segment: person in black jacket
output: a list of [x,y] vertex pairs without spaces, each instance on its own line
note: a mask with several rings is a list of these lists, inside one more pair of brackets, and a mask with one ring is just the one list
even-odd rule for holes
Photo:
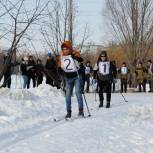
[[27,87],[29,90],[30,84],[31,78],[33,82],[33,87],[36,87],[36,67],[35,62],[33,58],[33,56],[29,56],[28,64],[27,68],[28,74],[28,83]]
[[106,108],[109,108],[110,107],[111,97],[111,87],[112,81],[114,74],[113,67],[112,63],[108,60],[107,53],[106,51],[102,51],[97,62],[97,71],[98,79],[97,77],[98,81],[99,91],[99,96],[100,102],[99,107],[103,107],[103,103],[104,99],[103,93],[106,92],[106,102],[107,100]]
[[28,73],[27,69],[28,63],[28,58],[26,57],[23,58],[25,59],[22,59],[20,67],[21,73],[23,80],[23,88],[27,88],[28,84]]
[[113,75],[112,86],[112,90],[113,94],[115,91],[116,85],[115,87],[117,74],[116,61],[112,61],[113,71],[114,72]]
[[82,92],[84,95],[84,88],[86,76],[85,75],[85,67],[82,61],[80,64],[80,70],[79,71],[82,78],[81,87],[82,85]]
[[10,56],[8,54],[4,56],[4,59],[3,64],[6,65],[7,65],[4,75],[4,78],[3,87],[7,87],[10,88],[11,86],[11,73],[12,75],[11,69],[13,65],[12,65]]
[[56,62],[53,55],[49,52],[47,57],[46,66],[45,64],[46,76],[46,84],[48,84],[54,87],[56,83],[57,71]]
[[40,84],[42,84],[43,79],[44,67],[41,60],[39,59],[37,59],[36,72],[36,78],[37,82],[36,80],[37,84],[37,88]]

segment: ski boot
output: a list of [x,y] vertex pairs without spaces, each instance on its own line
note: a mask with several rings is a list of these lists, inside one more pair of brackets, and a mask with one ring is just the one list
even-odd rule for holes
[[79,110],[78,116],[84,117],[84,113],[82,108],[80,109]]
[[106,108],[110,108],[110,102],[108,102],[107,101]]
[[103,101],[100,101],[99,108],[103,107]]
[[67,113],[65,117],[66,119],[71,118],[71,111],[67,111]]

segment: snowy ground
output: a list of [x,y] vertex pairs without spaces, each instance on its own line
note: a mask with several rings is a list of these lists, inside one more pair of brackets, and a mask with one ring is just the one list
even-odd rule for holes
[[[130,93],[124,94],[129,103],[125,103],[120,93],[112,94],[112,101],[110,109],[103,108],[98,110],[98,95],[96,95],[97,102],[95,99],[95,94],[91,93],[85,95],[92,115],[90,118],[81,119],[77,119],[70,121],[63,121],[55,122],[52,120],[56,117],[65,115],[65,99],[61,92],[61,91],[44,84],[37,88],[28,90],[16,89],[0,89],[0,153],[153,153],[153,147],[153,93]],[[77,116],[77,103],[75,95],[72,99],[73,103],[72,105],[73,109],[73,116]],[[86,109],[84,114],[88,115]]]

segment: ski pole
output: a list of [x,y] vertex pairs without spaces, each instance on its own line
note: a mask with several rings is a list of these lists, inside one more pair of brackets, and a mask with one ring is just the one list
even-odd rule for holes
[[[72,57],[76,70],[78,79],[79,79],[80,87],[81,85],[81,81],[77,68],[76,64],[74,59]],[[84,98],[85,103],[87,108],[89,118],[91,115],[87,102],[84,94],[85,93],[82,93]]]
[[125,102],[129,102],[125,99],[125,96],[121,93],[120,93],[122,96]]
[[84,92],[83,95],[84,99],[87,109],[89,118],[91,115],[91,113],[90,113],[88,105],[85,97]]

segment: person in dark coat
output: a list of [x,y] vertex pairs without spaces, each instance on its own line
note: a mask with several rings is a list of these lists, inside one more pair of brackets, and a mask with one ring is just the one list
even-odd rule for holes
[[37,79],[36,83],[37,81],[37,85],[38,87],[41,83],[42,84],[43,79],[44,67],[41,60],[39,59],[37,59],[36,70],[36,81]]
[[3,64],[6,65],[6,69],[4,73],[4,78],[3,87],[7,87],[10,88],[11,86],[11,74],[12,74],[11,70],[12,66],[13,66],[11,62],[11,57],[10,59],[9,55],[5,55],[4,57]]
[[112,91],[114,94],[115,90],[116,86],[115,87],[116,82],[117,72],[116,61],[112,61],[112,66],[114,74],[113,72],[114,77],[113,75],[112,86]]
[[27,88],[28,84],[28,73],[27,69],[28,63],[28,57],[24,57],[24,59],[22,59],[20,67],[21,73],[23,80],[23,88]]
[[36,66],[35,62],[33,58],[33,56],[29,56],[28,64],[27,68],[28,74],[28,83],[27,87],[29,90],[30,84],[31,78],[33,82],[33,87],[36,87]]
[[85,67],[83,63],[84,62],[80,62],[80,71],[79,69],[80,73],[80,74],[82,78],[81,87],[82,85],[82,92],[84,95],[84,88],[86,76],[85,75]]
[[99,91],[99,96],[100,102],[99,107],[103,107],[103,103],[104,99],[103,93],[106,92],[106,99],[107,103],[106,104],[106,108],[109,108],[110,107],[111,97],[111,87],[112,81],[114,74],[113,67],[112,63],[108,60],[107,53],[106,51],[102,51],[100,54],[99,58],[97,62],[97,71],[98,79],[97,77],[98,81]]
[[59,89],[58,79],[57,81],[58,76],[57,71],[57,65],[53,55],[49,52],[47,57],[46,66],[45,64],[46,79],[46,84],[48,84],[54,87],[55,86],[57,86]]

